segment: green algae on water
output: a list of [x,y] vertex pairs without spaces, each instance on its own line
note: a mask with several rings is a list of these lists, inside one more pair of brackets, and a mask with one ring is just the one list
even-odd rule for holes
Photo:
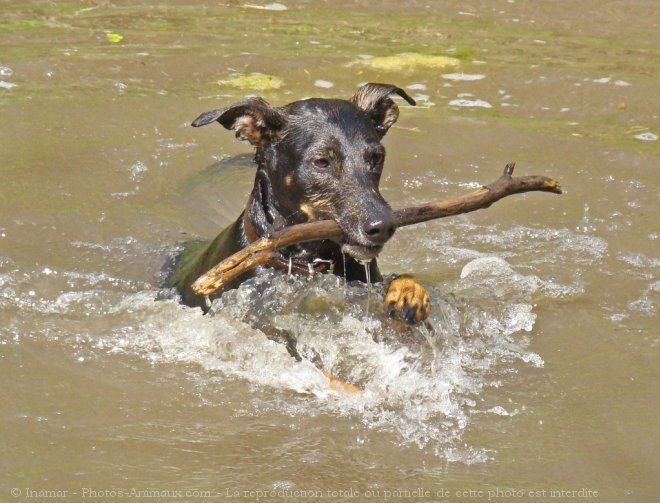
[[111,32],[107,32],[106,35],[107,40],[112,43],[119,43],[124,37],[121,35],[117,33]]
[[278,77],[270,75],[255,72],[248,75],[238,75],[225,80],[219,80],[218,84],[222,86],[227,86],[245,90],[264,91],[278,89],[283,85],[284,81]]
[[459,66],[460,62],[458,58],[446,56],[431,55],[415,53],[404,53],[392,56],[384,56],[358,60],[348,65],[357,65],[366,66],[376,70],[393,71],[410,71],[418,69],[436,69]]

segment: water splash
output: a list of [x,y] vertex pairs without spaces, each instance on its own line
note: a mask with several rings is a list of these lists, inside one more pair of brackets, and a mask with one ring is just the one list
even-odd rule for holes
[[[215,300],[208,315],[181,305],[173,292],[153,290],[143,283],[91,273],[77,273],[42,268],[26,276],[13,273],[9,262],[3,270],[0,306],[23,314],[13,318],[18,325],[9,328],[9,336],[26,332],[19,325],[25,317],[42,320],[42,326],[56,326],[51,320],[68,320],[62,329],[44,335],[74,347],[76,357],[91,358],[95,352],[135,355],[154,363],[195,364],[210,376],[243,381],[270,392],[261,394],[257,410],[250,409],[251,399],[241,406],[252,414],[264,414],[273,409],[290,415],[323,414],[356,417],[364,426],[374,430],[396,432],[403,444],[416,445],[447,459],[470,463],[488,460],[487,448],[464,445],[463,435],[476,413],[498,414],[499,409],[484,411],[477,406],[492,383],[502,383],[522,366],[542,367],[543,359],[528,350],[529,336],[536,318],[531,305],[505,285],[526,280],[501,264],[501,271],[474,265],[451,293],[430,288],[433,310],[429,326],[409,327],[386,318],[378,306],[383,294],[383,284],[346,286],[344,278],[329,275],[291,276],[268,271]],[[342,395],[332,391],[322,369],[364,389],[359,395]],[[32,297],[24,286],[44,284],[52,285],[52,295],[40,287]],[[302,360],[296,362],[286,347],[292,340]],[[472,293],[477,288],[482,296],[475,303]]]
[[[304,361],[310,362],[364,389],[360,397],[337,397],[319,383],[318,374],[307,374],[308,383],[302,384],[303,372],[292,376],[290,362],[285,365],[289,376],[298,380],[294,389],[304,389],[316,397],[319,405],[334,414],[358,414],[368,427],[396,430],[405,441],[443,453],[459,439],[469,424],[479,396],[498,372],[508,373],[518,365],[543,366],[541,357],[527,350],[528,339],[516,337],[517,333],[531,331],[536,317],[530,304],[521,303],[509,304],[504,300],[487,309],[473,304],[465,298],[431,289],[434,311],[430,319],[431,329],[423,326],[411,328],[389,320],[377,309],[368,313],[369,289],[363,285],[345,289],[341,278],[326,276],[284,278],[276,274],[269,274],[249,281],[236,290],[228,292],[215,302],[210,314],[218,320],[240,320],[253,330],[261,331],[263,336],[286,332],[293,338]],[[244,354],[236,358],[249,368],[254,368]],[[373,288],[374,299],[382,295],[382,284]],[[273,380],[269,385],[294,386],[281,380]],[[250,375],[250,371],[239,373],[244,377]],[[305,366],[305,373],[313,369]]]
[[368,291],[367,303],[365,311],[367,317],[371,311],[372,287],[371,275],[370,268],[371,260],[364,260],[359,262],[363,267],[365,271],[365,278],[366,284]]

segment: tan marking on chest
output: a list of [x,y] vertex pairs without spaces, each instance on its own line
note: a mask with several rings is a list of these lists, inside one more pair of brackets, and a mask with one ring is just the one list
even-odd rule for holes
[[300,206],[300,210],[308,217],[308,220],[314,220],[315,216],[314,208],[309,204],[305,203],[304,203]]

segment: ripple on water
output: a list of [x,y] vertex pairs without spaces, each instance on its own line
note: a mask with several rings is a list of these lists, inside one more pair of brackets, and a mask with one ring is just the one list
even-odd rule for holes
[[[451,227],[445,227],[435,234],[419,238],[423,244],[423,249],[429,250],[426,262],[431,269],[439,261],[446,264],[470,265],[460,274],[464,277],[470,273],[490,269],[510,273],[513,289],[530,294],[535,293],[548,297],[563,298],[581,294],[584,290],[581,271],[588,266],[600,265],[608,250],[608,242],[597,236],[567,229],[556,229],[516,226],[505,228],[500,225],[477,226],[466,220]],[[524,264],[524,268],[533,270],[542,269],[552,271],[552,276],[541,278],[533,274],[525,275],[513,271],[506,261],[513,261]],[[496,282],[497,274],[489,280]],[[396,261],[404,258],[395,256]],[[506,289],[506,284],[502,284],[502,288]],[[556,264],[564,264],[561,268]],[[484,261],[474,261],[480,258]]]

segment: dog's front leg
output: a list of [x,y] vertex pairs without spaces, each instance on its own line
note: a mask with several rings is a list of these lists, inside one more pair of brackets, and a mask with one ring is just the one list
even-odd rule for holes
[[425,288],[411,276],[407,275],[400,275],[393,278],[387,286],[384,302],[386,313],[391,317],[405,322],[411,324],[415,324],[425,320],[430,315],[430,304],[429,297]]

